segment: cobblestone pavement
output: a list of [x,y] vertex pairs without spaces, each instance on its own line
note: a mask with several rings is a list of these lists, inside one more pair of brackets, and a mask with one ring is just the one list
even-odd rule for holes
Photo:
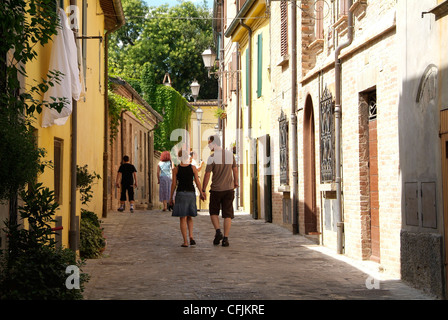
[[178,218],[171,217],[171,213],[155,210],[130,213],[111,212],[102,222],[107,240],[107,247],[102,258],[89,260],[82,270],[91,276],[83,296],[88,300],[346,300],[400,300],[409,299],[428,300],[432,298],[398,280],[390,279],[378,273],[366,262],[357,262],[333,252],[279,226],[259,220],[252,219],[248,214],[238,213],[233,221],[229,239],[230,247],[216,246],[212,244],[214,233],[208,213],[202,211],[194,220],[194,232],[197,245],[183,248]]

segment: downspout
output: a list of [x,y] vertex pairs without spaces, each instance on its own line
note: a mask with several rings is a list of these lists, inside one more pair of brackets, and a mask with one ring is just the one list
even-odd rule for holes
[[[241,132],[240,131],[240,101],[239,76],[240,74],[238,70],[240,70],[240,61],[239,44],[237,41],[236,46],[236,69],[235,71],[236,101],[236,146],[235,144],[236,151],[238,171],[240,175],[240,167],[240,136]],[[240,187],[236,189],[236,211],[240,206]],[[241,185],[241,178],[239,177],[239,182]]]
[[108,161],[109,129],[109,119],[108,114],[109,112],[108,95],[108,43],[109,35],[114,32],[120,28],[125,24],[125,20],[123,12],[121,5],[121,0],[113,0],[114,6],[116,8],[120,8],[118,11],[123,14],[117,14],[117,18],[118,22],[111,30],[107,30],[104,36],[105,41],[104,48],[104,115],[104,142],[103,165],[103,196],[102,217],[105,218],[107,217],[108,208],[107,203],[108,205],[107,197],[108,199]]
[[[76,252],[79,247],[79,221],[76,214],[77,204],[77,180],[76,176],[77,174],[77,101],[72,98],[72,105],[71,124],[72,128],[71,137],[71,150],[70,179],[70,213],[69,236],[69,246],[71,250]],[[77,0],[70,0],[70,6],[73,6],[77,7]],[[75,39],[77,38],[78,33],[79,29],[72,29]],[[75,28],[79,25],[77,20],[74,24]],[[75,15],[74,19],[77,19],[77,16]],[[76,41],[76,45],[78,46],[78,41]]]
[[[225,70],[225,65],[224,42],[224,24],[225,26],[224,17],[224,0],[219,1],[219,3],[221,7],[221,29],[220,34],[221,32],[220,51],[220,60],[219,62],[221,66],[218,70],[223,71]],[[226,142],[225,139],[225,126],[226,120],[224,119],[220,119],[220,127],[222,131],[222,148],[225,149]],[[223,80],[223,76],[222,75],[220,78],[220,92],[221,94],[220,99],[221,103],[221,107],[223,110],[225,109],[224,104]],[[225,154],[226,153],[222,152],[222,163],[225,163]]]
[[[348,15],[348,28],[347,41],[338,46],[335,51],[335,129],[335,159],[336,173],[335,177],[337,198],[336,205],[337,236],[337,251],[339,254],[343,254],[343,241],[344,223],[342,217],[342,200],[341,177],[341,113],[341,63],[339,56],[341,50],[349,46],[353,40],[353,14],[349,9]],[[352,7],[353,0],[348,0],[348,7]]]
[[249,100],[248,109],[248,123],[249,135],[249,139],[252,139],[252,85],[252,29],[241,20],[240,21],[240,25],[245,28],[248,32],[248,48],[249,62],[248,71],[249,75],[248,80],[249,78],[248,89],[248,102]]
[[299,233],[298,204],[298,162],[297,127],[296,102],[297,104],[297,6],[296,1],[292,1],[291,4],[291,50],[291,107],[291,132],[292,140],[291,138],[292,152],[292,171],[293,179],[292,183],[293,199],[293,211],[292,213],[293,221],[292,230],[294,235]]
[[249,73],[247,87],[248,85],[248,136],[249,140],[250,160],[250,172],[251,180],[250,189],[251,207],[251,211],[252,217],[256,219],[258,214],[255,210],[256,206],[253,202],[255,198],[254,193],[256,189],[256,178],[254,172],[254,168],[255,164],[251,162],[253,162],[255,155],[252,154],[256,151],[253,147],[252,138],[252,29],[241,20],[239,20],[240,25],[248,31],[248,51],[247,55],[249,56],[248,75]]

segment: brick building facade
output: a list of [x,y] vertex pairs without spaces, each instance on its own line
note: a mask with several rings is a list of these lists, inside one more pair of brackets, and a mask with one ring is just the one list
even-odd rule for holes
[[[222,46],[225,58],[231,56],[236,44],[240,75],[234,98],[223,101],[229,110],[237,110],[240,103],[240,120],[227,122],[227,132],[232,132],[241,123],[243,139],[241,153],[240,170],[252,178],[250,185],[241,182],[241,193],[250,199],[239,204],[256,218],[265,218],[256,211],[267,203],[265,197],[270,196],[271,222],[284,226],[338,252],[359,260],[371,260],[383,272],[399,277],[404,276],[412,284],[439,297],[444,296],[446,247],[443,238],[447,228],[443,208],[440,138],[436,134],[443,117],[437,113],[447,105],[441,87],[446,88],[446,61],[442,56],[445,1],[430,0],[412,4],[408,1],[399,4],[394,0],[371,1],[355,0],[303,0],[299,2],[248,0],[234,3],[224,1],[225,13],[235,12],[234,20],[224,16],[223,31],[227,39]],[[421,91],[433,111],[422,116],[414,111],[415,117],[409,117],[403,109],[412,105],[420,82]],[[269,179],[259,173],[265,169],[258,161],[260,153],[260,138],[269,135]],[[252,88],[259,80],[254,70],[262,59],[263,91]],[[257,38],[261,33],[269,48],[260,58]],[[440,18],[424,18],[422,12],[439,14]],[[420,37],[421,46],[412,39],[409,30]],[[414,67],[422,69],[414,81]],[[409,211],[415,221],[409,225]],[[249,161],[253,165],[250,171],[246,166]],[[413,186],[414,193],[405,192]],[[245,128],[251,129],[251,134],[246,134]],[[252,70],[245,67],[252,62]],[[247,91],[252,93],[246,101]],[[416,21],[417,27],[409,27]]]
[[110,77],[111,85],[113,92],[141,106],[139,110],[142,116],[138,119],[131,111],[124,111],[122,112],[117,134],[109,149],[108,160],[108,188],[107,193],[109,210],[117,210],[120,204],[120,190],[115,185],[118,170],[124,155],[128,155],[132,164],[137,168],[137,174],[138,186],[134,193],[136,209],[151,209],[159,207],[158,187],[156,175],[160,154],[154,151],[154,136],[153,131],[159,121],[163,120],[162,116],[149,106],[131,86],[125,81],[119,78]]

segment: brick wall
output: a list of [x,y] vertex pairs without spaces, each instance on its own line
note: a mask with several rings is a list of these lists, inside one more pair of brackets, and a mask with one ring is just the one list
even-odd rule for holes
[[[365,120],[361,96],[367,90],[376,89],[378,110],[377,120],[378,146],[378,166],[380,242],[380,263],[385,270],[393,274],[400,273],[401,186],[398,147],[398,94],[396,40],[392,17],[394,12],[394,1],[371,1],[368,6],[357,10],[355,17],[355,34],[353,44],[342,51],[342,156],[343,214],[345,225],[345,254],[356,259],[364,260],[370,258],[371,251],[369,183],[368,175],[368,147]],[[318,217],[324,220],[318,220],[318,227],[321,234],[320,240],[324,245],[336,249],[336,230],[325,228],[325,215],[321,204],[325,200],[322,194],[332,186],[320,183],[319,130],[319,90],[327,86],[334,96],[334,85],[333,52],[328,50],[330,43],[324,43],[325,50],[310,58],[304,41],[301,46],[302,52],[302,85],[299,89],[298,108],[304,108],[307,96],[311,96],[314,112],[317,196],[316,207]],[[303,120],[304,114],[303,110],[298,112],[299,199],[304,199],[304,171],[310,169],[304,167],[303,150]],[[300,232],[304,232],[304,205],[299,202]],[[315,59],[316,64],[310,68],[307,62]],[[310,23],[306,18],[302,23],[307,29]],[[345,40],[345,35],[338,39],[339,43]],[[325,40],[328,34],[329,28],[325,28]]]

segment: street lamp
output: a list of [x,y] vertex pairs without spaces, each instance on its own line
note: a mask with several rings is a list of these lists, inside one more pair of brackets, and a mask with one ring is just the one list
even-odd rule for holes
[[[203,110],[202,110],[199,105],[198,107],[195,111],[197,120],[197,150],[198,160],[200,164],[202,160],[201,157],[201,123],[203,116]],[[195,79],[190,85],[193,98],[195,103],[199,93],[200,87],[199,83]],[[201,201],[199,201],[199,209],[201,209]]]
[[202,121],[203,115],[203,110],[199,107],[197,107],[199,108],[195,110],[197,119],[199,122]]
[[208,69],[208,75],[210,79],[210,70],[214,65],[216,57],[216,54],[212,52],[213,51],[209,48],[202,53],[202,56],[205,67]]
[[200,84],[196,81],[198,80],[194,80],[191,84],[190,86],[191,88],[192,95],[194,99],[195,103],[198,96],[200,88]]
[[[203,116],[203,111],[199,106],[195,111],[197,119],[198,129],[198,154],[200,160],[201,154],[201,123]],[[199,92],[200,88],[200,84],[198,83],[196,79],[190,84],[191,92],[193,97],[195,102],[196,102]]]

